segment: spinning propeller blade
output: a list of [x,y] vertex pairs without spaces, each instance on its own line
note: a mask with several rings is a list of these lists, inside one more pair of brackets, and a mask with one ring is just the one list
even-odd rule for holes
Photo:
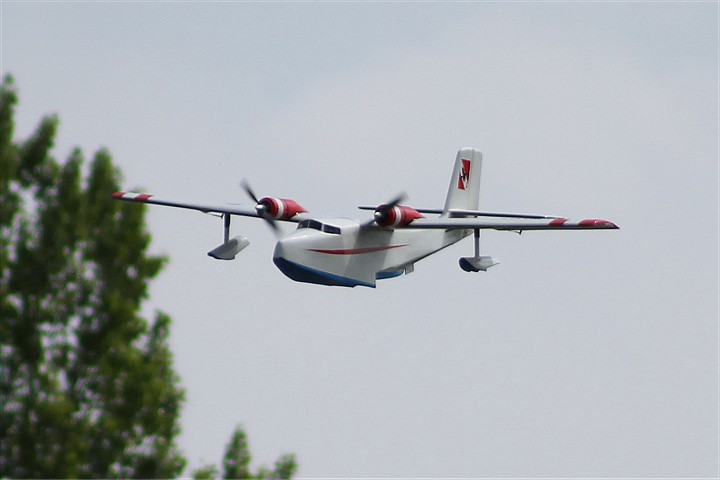
[[406,199],[407,199],[407,194],[403,191],[390,201],[383,205],[383,209],[387,209],[388,210],[394,207]]
[[257,205],[260,202],[246,179],[242,179],[240,183],[241,188],[245,189],[244,190]]
[[407,194],[403,191],[394,198],[388,202],[383,204],[376,208],[372,219],[368,220],[361,224],[361,229],[364,229],[376,224],[377,222],[382,220],[389,210],[396,206],[407,198]]
[[240,186],[255,203],[255,209],[259,217],[263,218],[278,237],[280,234],[280,230],[278,226],[275,221],[267,216],[268,206],[267,204],[260,202],[249,183],[246,179],[241,179]]
[[379,221],[384,218],[388,211],[394,207],[407,198],[406,192],[402,192],[399,194],[389,202],[384,204],[377,208],[374,214],[374,221]]

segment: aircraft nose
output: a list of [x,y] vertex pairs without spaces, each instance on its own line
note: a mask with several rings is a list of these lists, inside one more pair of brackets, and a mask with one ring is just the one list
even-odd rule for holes
[[280,258],[284,257],[285,249],[283,242],[283,240],[278,240],[275,245],[273,255],[273,259]]
[[273,262],[282,273],[293,280],[304,282],[323,283],[323,279],[315,279],[313,276],[303,264],[302,252],[297,240],[291,237],[287,237],[280,240],[276,243],[273,255]]
[[297,256],[298,250],[297,241],[291,237],[287,237],[281,239],[277,241],[275,246],[273,255],[273,259],[293,259]]

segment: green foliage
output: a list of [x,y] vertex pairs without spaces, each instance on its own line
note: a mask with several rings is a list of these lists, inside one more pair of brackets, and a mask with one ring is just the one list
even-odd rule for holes
[[[46,116],[29,139],[15,144],[13,137],[17,95],[12,77],[6,76],[0,89],[0,409],[0,478],[118,478],[168,478],[180,475],[186,463],[175,443],[181,404],[185,400],[168,346],[170,318],[159,311],[151,323],[139,315],[141,304],[147,297],[148,282],[159,273],[166,259],[146,253],[151,239],[145,225],[145,206],[114,201],[109,194],[119,189],[119,173],[106,149],[96,153],[83,179],[85,159],[77,148],[62,165],[51,156],[59,121],[57,115]],[[253,476],[249,469],[251,458],[245,433],[239,426],[232,437],[223,460],[224,478],[290,479],[297,469],[294,455],[282,455],[272,471],[263,467]],[[196,479],[218,478],[219,470],[212,464],[192,472]]]
[[170,318],[158,312],[151,323],[139,315],[141,304],[147,296],[148,282],[158,274],[166,259],[147,254],[150,238],[145,226],[145,207],[111,200],[110,194],[118,189],[119,173],[106,149],[96,153],[83,179],[85,159],[77,148],[63,165],[50,156],[59,122],[56,116],[45,117],[28,140],[13,143],[16,90],[11,77],[5,77],[0,95],[0,246],[0,477],[33,477],[56,478],[79,477],[172,477],[181,474],[186,462],[175,445],[183,396],[168,347]]
[[[291,479],[297,469],[297,464],[294,455],[288,454],[281,456],[275,463],[275,468],[271,470],[263,466],[253,475],[250,470],[251,456],[246,434],[241,426],[237,426],[233,433],[227,446],[223,460],[223,479],[256,479],[260,480],[279,479]],[[213,465],[208,465],[193,471],[193,479],[200,480],[214,478],[218,478],[218,469]]]
[[275,468],[273,474],[274,478],[285,479],[290,479],[297,470],[297,463],[294,454],[285,454],[280,457],[275,463]]
[[193,471],[193,478],[196,480],[209,480],[213,479],[220,478],[219,471],[215,465],[207,465]]
[[250,477],[249,471],[249,467],[251,460],[246,434],[241,427],[237,427],[232,436],[230,442],[227,446],[223,461],[224,478],[231,479],[244,479]]

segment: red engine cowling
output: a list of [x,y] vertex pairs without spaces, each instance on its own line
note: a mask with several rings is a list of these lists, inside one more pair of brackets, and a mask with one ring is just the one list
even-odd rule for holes
[[290,199],[286,199],[271,197],[265,197],[260,199],[256,207],[259,216],[266,218],[281,220],[287,220],[300,213],[308,211],[295,201]]
[[406,226],[416,219],[425,217],[421,213],[410,207],[399,205],[394,206],[389,208],[385,205],[380,205],[375,211],[374,217],[377,224],[384,227]]

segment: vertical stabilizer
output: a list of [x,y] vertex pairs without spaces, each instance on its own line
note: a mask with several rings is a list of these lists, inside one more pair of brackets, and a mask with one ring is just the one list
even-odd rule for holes
[[481,152],[473,148],[462,148],[457,153],[452,175],[443,211],[444,215],[451,209],[472,210],[478,210],[482,160],[482,156]]

